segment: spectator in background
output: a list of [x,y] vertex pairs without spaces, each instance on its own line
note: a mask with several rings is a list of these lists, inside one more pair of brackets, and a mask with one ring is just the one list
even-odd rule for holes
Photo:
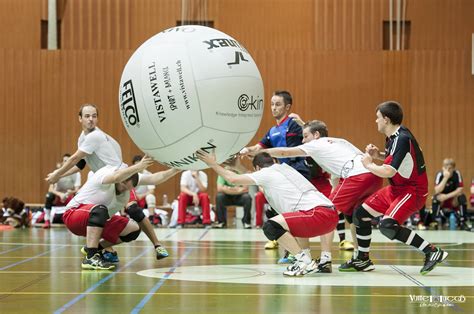
[[203,225],[209,226],[211,222],[210,217],[210,203],[207,191],[208,185],[208,176],[202,171],[187,170],[182,173],[180,183],[181,192],[178,199],[178,227],[183,227],[186,220],[186,212],[187,206],[194,204],[194,206],[201,206],[203,219],[202,220]]
[[455,168],[456,166],[454,159],[450,158],[445,158],[443,161],[443,165],[441,170],[436,173],[435,181],[434,194],[432,200],[432,212],[435,220],[439,218],[441,213],[440,210],[445,208],[459,211],[459,220],[461,229],[468,229],[467,223],[468,219],[467,210],[467,199],[463,191],[464,185],[460,171]]
[[[154,214],[154,211],[156,206],[155,185],[140,185],[134,188],[137,203],[140,208],[145,209],[144,212],[147,217]],[[132,163],[134,165],[139,163],[143,156],[139,155],[133,156]],[[138,173],[148,175],[152,173],[145,169]]]
[[[217,194],[216,198],[217,220],[216,228],[222,228],[226,226],[227,218],[227,211],[226,206],[236,205],[239,206],[243,206],[244,210],[244,215],[242,219],[243,227],[246,229],[251,229],[251,213],[252,199],[248,191],[248,187],[239,185],[234,185],[230,183],[223,177],[219,175],[217,179]],[[224,164],[226,168],[240,174],[238,170],[240,162],[240,158],[229,158]]]

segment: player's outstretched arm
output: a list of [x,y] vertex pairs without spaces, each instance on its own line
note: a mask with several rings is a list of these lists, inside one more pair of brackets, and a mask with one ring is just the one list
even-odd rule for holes
[[249,177],[245,175],[240,175],[230,170],[225,169],[217,163],[214,153],[210,154],[202,150],[196,151],[196,156],[205,163],[217,173],[217,174],[222,176],[225,180],[234,185],[255,185],[255,182]]
[[279,158],[286,157],[303,157],[307,156],[306,152],[301,149],[297,147],[277,147],[273,148],[270,148],[261,150],[261,152],[265,152],[269,154],[273,157]]
[[145,155],[140,162],[132,166],[122,169],[116,171],[112,174],[105,176],[103,180],[102,179],[102,184],[108,184],[119,183],[124,181],[136,173],[137,173],[145,169],[153,163],[154,161],[152,158],[147,155]]
[[52,184],[56,183],[65,173],[68,173],[71,174],[67,171],[74,167],[77,163],[87,155],[86,153],[80,150],[77,150],[61,167],[52,172],[48,174],[45,180]]
[[166,181],[178,173],[182,171],[182,170],[174,168],[158,172],[151,174],[142,175],[139,181],[138,185],[158,185]]

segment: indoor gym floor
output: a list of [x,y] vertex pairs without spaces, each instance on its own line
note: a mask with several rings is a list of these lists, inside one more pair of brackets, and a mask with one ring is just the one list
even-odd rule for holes
[[[339,251],[335,241],[333,248],[333,274],[314,274],[300,278],[289,278],[282,275],[285,265],[277,265],[276,261],[281,251],[263,249],[266,240],[261,229],[154,229],[170,253],[170,257],[160,261],[155,260],[152,247],[142,232],[137,242],[116,246],[121,260],[116,271],[80,271],[81,257],[80,248],[85,239],[71,235],[65,228],[53,228],[49,230],[32,228],[0,231],[0,313],[7,313],[191,313],[430,313],[474,313],[474,233],[463,231],[419,231],[420,235],[447,250],[450,254],[446,262],[424,277],[419,274],[424,256],[408,246],[387,240],[374,229],[371,256],[377,269],[369,273],[339,273],[336,266],[350,258],[351,253]],[[319,256],[319,242],[311,242],[313,256]],[[447,296],[449,301],[439,301],[438,295]]]

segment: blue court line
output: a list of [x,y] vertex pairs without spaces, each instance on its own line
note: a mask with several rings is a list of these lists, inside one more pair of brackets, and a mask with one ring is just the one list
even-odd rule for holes
[[[93,291],[107,281],[115,276],[115,275],[131,265],[137,260],[150,250],[150,248],[144,250],[138,255],[122,267],[120,267],[117,271],[110,274],[94,284],[82,293],[55,311],[54,310],[54,314],[62,313],[76,303],[82,299],[86,297],[87,294]],[[175,233],[180,229],[175,229],[170,233],[162,239],[166,239]]]
[[0,267],[0,271],[2,271],[13,267],[30,261],[36,258],[47,254],[51,252],[64,247],[66,245],[62,245],[62,246],[57,247],[47,251],[34,256],[24,260],[5,266],[1,268]]
[[21,246],[7,250],[0,252],[0,255],[10,252],[18,250],[27,246],[28,245],[21,245]]
[[[169,270],[163,277],[148,293],[134,308],[131,312],[133,314],[139,313],[155,293],[165,282],[172,274],[176,269],[178,267],[184,262],[187,257],[196,247],[192,247],[187,249],[186,250],[182,256]],[[203,234],[198,238],[198,242],[199,241],[208,233],[210,229],[208,227]]]

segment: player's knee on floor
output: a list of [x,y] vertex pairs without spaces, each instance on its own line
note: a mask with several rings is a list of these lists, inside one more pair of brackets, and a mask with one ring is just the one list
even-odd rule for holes
[[110,218],[107,207],[103,205],[97,205],[90,210],[88,223],[87,226],[96,227],[104,227],[106,221]]
[[120,236],[121,241],[124,242],[129,242],[133,241],[137,239],[141,231],[141,229],[138,229],[138,230],[131,232],[124,236]]
[[396,238],[397,235],[401,228],[398,222],[394,219],[390,218],[386,218],[381,220],[379,227],[380,232],[388,238],[392,240]]
[[269,240],[278,240],[281,236],[287,232],[281,225],[276,222],[272,220],[267,220],[269,221],[266,221],[262,228],[265,235]]
[[145,214],[143,213],[143,209],[138,206],[137,203],[133,203],[133,204],[127,207],[126,210],[127,214],[131,217],[130,218],[139,223],[140,222],[145,218]]
[[368,213],[366,209],[361,205],[354,212],[353,217],[352,215],[352,220],[355,226],[361,227],[366,227],[371,225],[371,221],[374,217],[369,213]]

